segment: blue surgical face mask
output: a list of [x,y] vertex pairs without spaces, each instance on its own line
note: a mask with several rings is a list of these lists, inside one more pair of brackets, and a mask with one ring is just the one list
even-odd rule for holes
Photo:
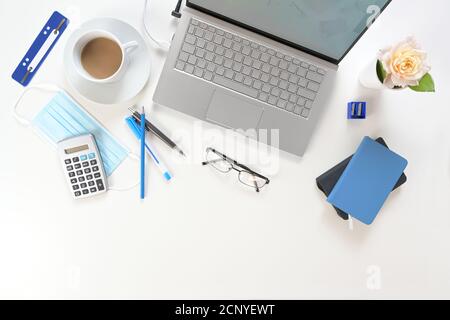
[[50,101],[34,118],[31,122],[18,115],[15,110],[23,95],[19,99],[14,109],[14,115],[22,124],[30,124],[40,132],[54,147],[59,142],[68,138],[90,133],[94,135],[99,150],[102,158],[106,174],[110,176],[119,165],[129,156],[130,152],[117,141],[103,126],[72,99],[68,94],[56,87],[46,85],[31,87],[27,89],[37,89],[58,92]]

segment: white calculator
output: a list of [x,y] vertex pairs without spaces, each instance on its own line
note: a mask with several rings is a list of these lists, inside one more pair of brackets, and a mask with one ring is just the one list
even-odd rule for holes
[[70,191],[75,199],[85,198],[100,194],[107,191],[106,176],[104,169],[102,160],[93,135],[87,134],[88,135],[78,136],[64,140],[58,143],[58,150],[66,177],[70,187]]

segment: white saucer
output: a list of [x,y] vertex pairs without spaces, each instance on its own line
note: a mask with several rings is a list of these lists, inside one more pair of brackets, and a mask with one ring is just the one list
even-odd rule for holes
[[[150,54],[148,49],[144,40],[137,30],[130,25],[117,19],[109,18],[99,18],[87,22],[81,25],[79,29],[75,30],[70,37],[65,48],[64,57],[65,62],[64,66],[67,78],[76,91],[87,99],[100,104],[114,104],[129,101],[139,94],[145,86],[150,76],[151,68]],[[134,40],[139,43],[139,47],[132,53],[128,67],[122,78],[117,82],[105,84],[99,84],[88,81],[78,74],[75,68],[72,57],[75,42],[79,35],[87,31],[97,29],[101,29],[106,30],[114,34],[124,43]]]

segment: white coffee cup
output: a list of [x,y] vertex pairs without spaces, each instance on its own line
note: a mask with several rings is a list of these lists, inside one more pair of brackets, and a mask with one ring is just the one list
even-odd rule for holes
[[[103,30],[90,30],[83,34],[81,34],[75,42],[75,44],[72,57],[75,68],[79,75],[89,81],[96,83],[111,83],[120,80],[125,73],[130,60],[131,53],[139,47],[138,41],[131,41],[124,43],[119,40],[115,35],[110,32]],[[82,64],[81,56],[84,48],[88,43],[97,38],[106,38],[112,40],[120,47],[122,55],[122,60],[120,65],[116,72],[110,76],[102,79],[96,78],[89,74],[85,69]]]

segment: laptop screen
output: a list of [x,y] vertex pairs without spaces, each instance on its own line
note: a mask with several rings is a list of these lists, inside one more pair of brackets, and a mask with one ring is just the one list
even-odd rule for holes
[[339,62],[383,9],[387,6],[390,0],[189,0],[188,5],[229,19],[253,30],[270,36],[275,39],[294,46],[333,62]]

